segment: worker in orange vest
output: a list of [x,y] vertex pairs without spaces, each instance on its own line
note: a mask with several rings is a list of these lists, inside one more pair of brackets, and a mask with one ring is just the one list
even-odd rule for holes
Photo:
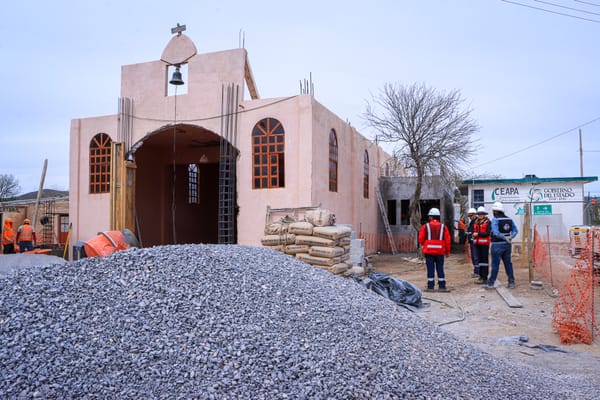
[[11,218],[6,218],[4,224],[2,232],[2,238],[3,254],[15,254],[14,242],[15,244],[15,236],[13,228],[13,223]]
[[17,232],[16,241],[18,242],[20,249],[21,254],[26,251],[32,251],[36,241],[36,235],[32,228],[30,223],[32,222],[27,218],[23,221],[23,225],[19,226]]

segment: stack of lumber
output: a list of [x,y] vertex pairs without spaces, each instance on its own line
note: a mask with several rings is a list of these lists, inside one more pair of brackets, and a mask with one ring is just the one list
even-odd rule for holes
[[262,245],[295,257],[306,263],[329,271],[335,274],[342,274],[352,266],[349,260],[349,256],[352,230],[350,226],[344,225],[335,225],[335,218],[328,210],[315,210],[306,213],[304,220],[300,221],[293,219],[285,218],[279,221],[268,224],[265,228],[265,235],[261,241]]

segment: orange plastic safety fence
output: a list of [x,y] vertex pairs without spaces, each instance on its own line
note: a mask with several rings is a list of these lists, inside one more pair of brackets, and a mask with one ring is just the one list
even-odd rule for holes
[[[534,243],[532,255],[532,261],[536,272],[554,287],[558,289],[558,297],[554,305],[553,326],[559,336],[561,343],[582,343],[591,344],[596,338],[600,337],[597,322],[597,316],[600,299],[600,291],[598,285],[598,265],[594,263],[600,255],[597,250],[600,237],[600,228],[590,228],[586,234],[586,244],[576,252],[569,248],[569,255],[564,254],[566,245],[563,243],[559,248],[545,240],[543,235],[534,226]],[[572,255],[578,257],[573,259]]]

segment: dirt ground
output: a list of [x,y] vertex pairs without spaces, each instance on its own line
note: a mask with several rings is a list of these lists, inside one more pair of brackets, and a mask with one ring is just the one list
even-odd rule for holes
[[[520,308],[510,308],[496,290],[485,290],[471,278],[472,265],[467,262],[464,254],[454,254],[445,259],[445,270],[448,287],[453,290],[449,293],[423,293],[423,301],[429,303],[429,307],[423,307],[417,314],[439,325],[443,329],[473,344],[487,352],[516,364],[524,364],[536,368],[544,368],[556,373],[596,380],[600,379],[600,339],[590,345],[580,344],[561,345],[558,335],[552,326],[553,305],[556,299],[545,283],[544,289],[532,289],[529,285],[529,270],[526,266],[522,267],[518,256],[513,257],[516,282],[516,288],[509,292],[524,306]],[[426,268],[424,262],[411,255],[375,255],[368,257],[375,271],[384,273],[412,283],[423,290],[426,286]],[[553,345],[569,352],[545,351],[539,348],[527,347],[536,345]],[[505,344],[521,334],[528,336],[528,342],[523,345],[513,343]],[[498,281],[507,284],[507,278],[501,263]]]

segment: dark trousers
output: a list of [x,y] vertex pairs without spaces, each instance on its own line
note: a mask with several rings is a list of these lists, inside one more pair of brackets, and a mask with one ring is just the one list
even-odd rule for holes
[[435,274],[437,271],[438,283],[438,287],[441,289],[446,288],[446,285],[444,269],[444,255],[431,255],[425,254],[425,257],[427,269],[427,285],[428,289],[434,289],[435,278]]
[[10,243],[12,244],[7,244],[3,245],[3,254],[14,254],[15,252],[14,248],[14,244]]
[[26,251],[30,251],[33,250],[33,245],[32,241],[20,241],[19,243],[20,253],[22,253]]
[[489,271],[489,245],[476,245],[477,254],[478,260],[479,271],[479,275],[481,279],[487,280],[488,275]]
[[474,268],[473,272],[477,274],[479,274],[479,264],[478,258],[477,249],[475,244],[471,242],[469,245],[470,245],[470,250],[472,263]]
[[504,242],[493,242],[491,247],[492,265],[491,275],[490,276],[488,282],[489,285],[493,285],[497,278],[499,270],[500,260],[503,262],[508,279],[508,283],[514,283],[515,280],[512,262],[511,260],[512,246],[510,243]]

